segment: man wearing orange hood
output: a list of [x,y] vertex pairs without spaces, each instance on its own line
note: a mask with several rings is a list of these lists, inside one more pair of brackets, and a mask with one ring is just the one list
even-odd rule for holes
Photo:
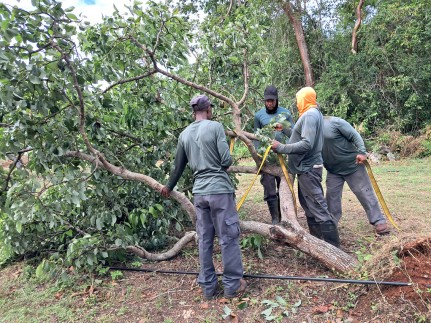
[[316,93],[312,87],[305,87],[296,93],[296,101],[299,114],[299,118],[294,127],[288,144],[281,144],[277,141],[273,141],[272,148],[275,152],[289,154],[288,163],[289,172],[297,175],[298,181],[298,195],[300,203],[305,212],[309,229],[311,234],[339,248],[340,243],[337,225],[328,209],[327,203],[324,197],[323,189],[321,184],[323,167],[323,161],[321,153],[323,144],[323,117],[318,108],[316,100]]

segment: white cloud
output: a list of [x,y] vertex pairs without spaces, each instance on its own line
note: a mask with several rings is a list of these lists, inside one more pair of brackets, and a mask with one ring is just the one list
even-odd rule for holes
[[[114,4],[120,13],[124,13],[128,11],[125,5],[130,6],[133,4],[133,0],[63,0],[62,3],[62,8],[75,7],[73,13],[79,17],[80,13],[81,14],[86,17],[85,20],[95,23],[102,21],[102,16],[107,16],[111,15],[114,11]],[[30,10],[34,8],[31,4],[31,0],[2,0],[3,4],[10,5],[16,5],[20,8]],[[146,1],[140,1],[144,3]]]

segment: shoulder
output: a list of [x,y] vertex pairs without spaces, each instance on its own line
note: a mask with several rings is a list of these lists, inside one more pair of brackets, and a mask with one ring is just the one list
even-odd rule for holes
[[316,108],[310,108],[310,109],[306,111],[303,115],[304,119],[307,118],[319,119],[323,119],[323,116],[320,111]]
[[264,108],[262,108],[255,113],[255,117],[257,118],[263,115],[264,114],[266,114],[266,109]]
[[290,109],[289,111],[287,108],[282,107],[278,107],[277,111],[278,109],[279,113],[283,114],[286,114],[291,115]]
[[211,120],[207,120],[203,125],[203,126],[213,129],[220,129],[224,131],[224,127],[223,126],[220,122]]
[[343,120],[337,117],[331,116],[324,116],[323,118],[325,125],[331,125],[339,123],[339,120]]

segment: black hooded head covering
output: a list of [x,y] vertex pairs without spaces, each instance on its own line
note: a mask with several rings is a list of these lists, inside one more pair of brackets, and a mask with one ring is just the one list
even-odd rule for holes
[[264,100],[275,100],[276,102],[275,108],[272,110],[268,110],[270,109],[266,108],[266,112],[269,114],[274,114],[277,112],[278,104],[278,91],[276,87],[272,85],[269,85],[264,91]]

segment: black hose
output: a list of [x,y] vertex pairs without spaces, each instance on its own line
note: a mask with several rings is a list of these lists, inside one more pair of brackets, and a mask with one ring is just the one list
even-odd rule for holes
[[[414,283],[402,282],[376,281],[362,280],[352,280],[346,279],[326,278],[315,277],[295,276],[282,276],[264,275],[260,275],[244,274],[243,277],[250,278],[270,279],[289,280],[298,280],[313,281],[332,282],[339,283],[356,284],[379,285],[406,286],[412,286]],[[181,271],[161,270],[155,269],[135,268],[113,267],[107,267],[111,270],[127,271],[148,272],[167,274],[192,275],[197,275],[200,273],[196,272]],[[427,288],[431,288],[431,285],[423,285]],[[216,275],[221,276],[224,274],[222,273],[216,273]]]

